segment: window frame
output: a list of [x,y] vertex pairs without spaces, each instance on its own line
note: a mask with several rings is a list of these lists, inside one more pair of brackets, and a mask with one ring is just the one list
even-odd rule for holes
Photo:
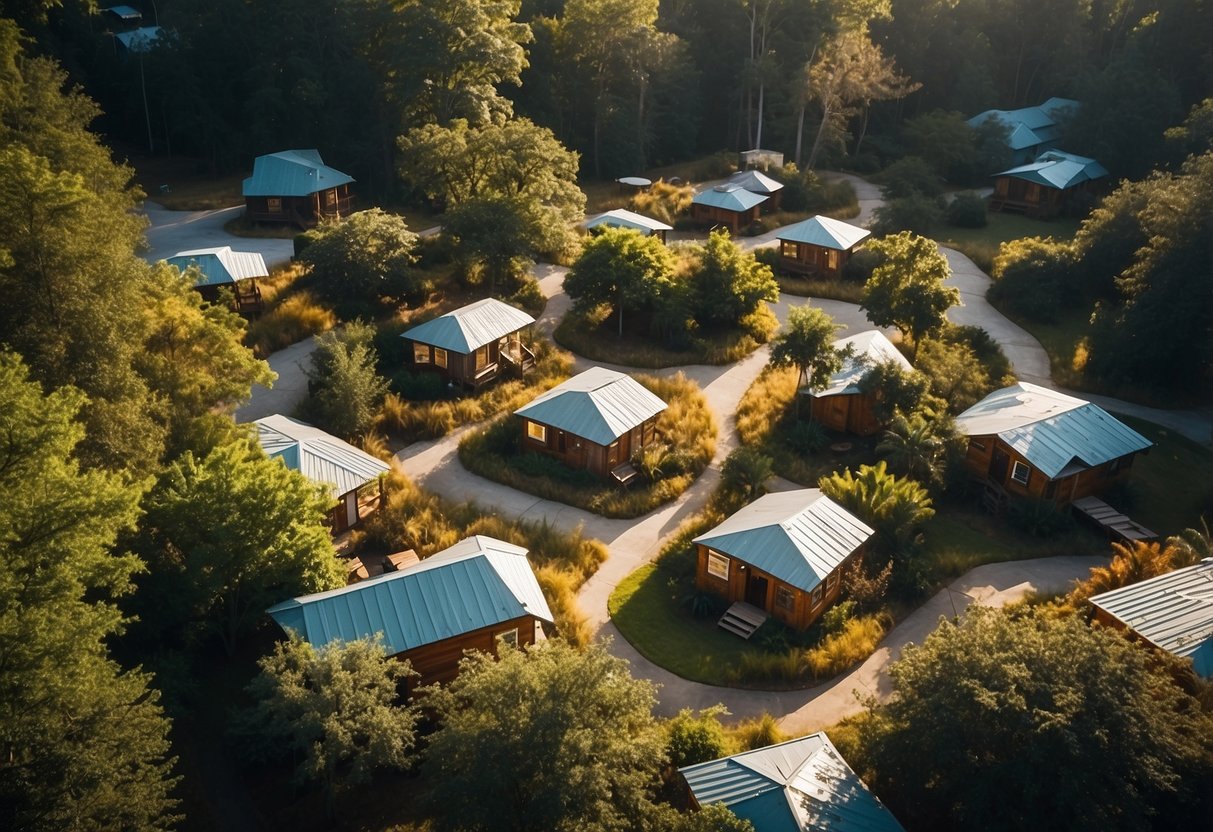
[[414,364],[425,364],[427,365],[432,363],[431,353],[431,349],[429,345],[418,342],[413,342],[413,360]]
[[527,420],[527,437],[532,441],[546,445],[547,443],[547,426],[532,420]]
[[[727,582],[729,578],[731,570],[731,558],[708,548],[707,553],[707,558],[706,571],[709,576]],[[718,573],[723,569],[723,574]]]
[[827,575],[826,582],[826,591],[829,592],[833,591],[838,584],[839,578],[838,572],[834,571]]
[[271,213],[279,214],[283,213],[283,199],[280,197],[266,197],[267,212]]
[[496,634],[495,640],[498,650],[503,644],[512,648],[517,649],[519,645],[519,629],[515,627],[513,628]]
[[776,608],[790,613],[794,612],[795,608],[796,595],[795,590],[782,584],[776,584],[774,603]]
[[811,601],[811,606],[815,609],[822,604],[824,597],[824,585],[820,583],[812,590]]
[[444,369],[448,368],[448,354],[447,349],[435,347],[433,349],[433,364],[438,367]]
[[[1027,488],[1031,480],[1031,475],[1032,469],[1030,465],[1019,460],[1014,460],[1012,466],[1010,474],[1010,479],[1020,485]],[[1024,470],[1024,478],[1020,479],[1017,475],[1021,468]]]
[[488,344],[477,348],[474,352],[474,370],[479,371],[487,367],[489,363],[488,361],[489,351]]
[[788,241],[780,240],[780,256],[787,259],[800,260],[800,244],[793,241]]

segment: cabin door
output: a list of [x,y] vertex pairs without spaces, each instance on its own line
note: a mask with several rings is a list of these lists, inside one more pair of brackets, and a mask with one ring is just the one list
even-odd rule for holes
[[748,576],[746,588],[746,602],[750,604],[765,610],[767,597],[768,581],[766,577],[758,576],[751,570]]
[[1005,482],[1009,463],[1009,456],[996,445],[992,452],[991,461],[988,470],[988,476],[990,480],[1000,485]]

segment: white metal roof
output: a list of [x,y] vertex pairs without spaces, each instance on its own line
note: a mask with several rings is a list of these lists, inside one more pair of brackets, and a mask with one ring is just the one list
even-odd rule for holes
[[738,558],[788,584],[810,592],[875,533],[872,529],[815,488],[767,494],[735,513],[713,529],[693,540],[723,554]]
[[565,431],[600,445],[608,445],[627,432],[666,409],[667,404],[627,374],[599,367],[594,367],[569,379],[546,392],[514,413],[519,416]]
[[1076,460],[1089,468],[1150,447],[1154,444],[1092,403],[1029,383],[1021,382],[992,393],[956,417],[956,429],[964,436],[996,435],[1050,478],[1058,478]]
[[261,252],[235,252],[228,246],[181,251],[165,260],[184,272],[191,266],[197,266],[200,272],[200,278],[195,282],[195,286],[205,286],[229,284],[244,279],[268,276],[268,271]]
[[751,192],[737,184],[722,184],[696,194],[691,201],[695,204],[700,204],[736,212],[745,211],[766,201],[769,197]]
[[525,549],[489,536],[473,536],[402,570],[331,591],[293,598],[276,605],[267,611],[283,628],[297,633],[314,646],[321,647],[335,641],[349,641],[381,634],[388,653],[392,655],[528,615],[552,623],[554,619],[529,563]]
[[759,194],[770,195],[784,188],[783,184],[757,170],[745,170],[732,174],[728,183],[737,185],[749,191]]
[[624,209],[615,209],[598,215],[585,221],[583,225],[587,230],[601,226],[629,228],[650,234],[657,231],[667,231],[672,230],[673,226],[652,218]]
[[872,330],[836,340],[833,345],[837,350],[849,346],[853,347],[853,352],[838,372],[831,376],[829,383],[825,388],[808,392],[815,397],[823,397],[844,394],[848,395],[860,393],[859,383],[868,370],[877,364],[892,360],[907,372],[913,371],[912,365],[892,343],[879,330]]
[[1200,563],[1119,589],[1093,596],[1090,602],[1114,617],[1151,643],[1178,656],[1191,658],[1197,673],[1205,678],[1213,678],[1213,559],[1205,559]]
[[823,731],[798,739],[679,769],[700,806],[722,803],[740,818],[751,821],[756,832],[807,832],[821,830],[836,832],[903,832],[901,825],[866,787],[834,747]]
[[818,215],[780,230],[777,235],[778,240],[806,244],[841,251],[848,251],[871,235],[871,231],[835,219]]
[[494,298],[487,298],[457,309],[407,330],[400,337],[463,354],[468,354],[481,347],[535,323],[535,319],[528,314]]
[[282,415],[275,414],[255,421],[258,441],[268,456],[282,459],[288,468],[299,471],[314,482],[328,485],[335,499],[376,479],[391,469],[386,463],[338,438],[310,425]]

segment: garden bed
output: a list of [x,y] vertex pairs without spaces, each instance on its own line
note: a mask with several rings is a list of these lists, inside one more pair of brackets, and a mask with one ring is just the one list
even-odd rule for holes
[[657,443],[646,449],[636,460],[644,481],[626,489],[615,483],[601,480],[586,471],[572,469],[554,459],[541,454],[524,452],[521,448],[521,430],[516,419],[507,413],[490,425],[462,439],[459,449],[461,463],[473,473],[542,498],[555,500],[609,517],[627,518],[640,516],[680,496],[705,469],[715,453],[717,428],[699,387],[679,374],[667,380],[638,375],[637,380],[669,405],[656,420]]

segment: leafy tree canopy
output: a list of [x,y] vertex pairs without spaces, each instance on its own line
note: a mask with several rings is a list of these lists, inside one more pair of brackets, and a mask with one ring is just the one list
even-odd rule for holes
[[895,326],[917,346],[919,339],[944,329],[947,310],[960,303],[959,289],[943,285],[952,273],[947,260],[933,241],[907,232],[868,242],[866,248],[881,255],[884,259],[865,284],[861,304],[871,322],[878,326]]
[[610,304],[619,315],[619,334],[623,333],[625,309],[637,312],[658,306],[677,292],[674,270],[674,259],[668,248],[656,237],[643,235],[631,229],[607,229],[586,242],[582,252],[566,276],[563,289],[574,300],[574,310],[585,313],[603,304]]
[[840,370],[849,354],[846,350],[839,350],[833,346],[837,336],[838,326],[830,316],[819,308],[803,305],[789,309],[786,326],[771,340],[770,363],[775,366],[796,366],[800,372],[800,383],[812,390],[827,386],[832,375]]
[[378,355],[373,343],[375,335],[375,326],[361,321],[354,321],[341,328],[318,335],[307,374],[312,392],[301,408],[303,415],[324,429],[348,440],[365,436],[373,427],[378,410],[388,390],[388,382],[377,373]]
[[692,278],[695,296],[695,318],[701,325],[720,327],[737,326],[745,316],[752,314],[765,301],[778,301],[779,291],[770,267],[758,262],[752,252],[747,252],[730,239],[727,230],[711,232],[707,241],[696,249],[697,260]]
[[417,297],[425,285],[412,267],[416,259],[417,235],[410,231],[402,218],[376,208],[354,213],[344,219],[322,225],[314,233],[314,238],[300,256],[300,260],[311,267],[311,282],[319,294],[338,303],[357,308],[382,298],[397,299]]

